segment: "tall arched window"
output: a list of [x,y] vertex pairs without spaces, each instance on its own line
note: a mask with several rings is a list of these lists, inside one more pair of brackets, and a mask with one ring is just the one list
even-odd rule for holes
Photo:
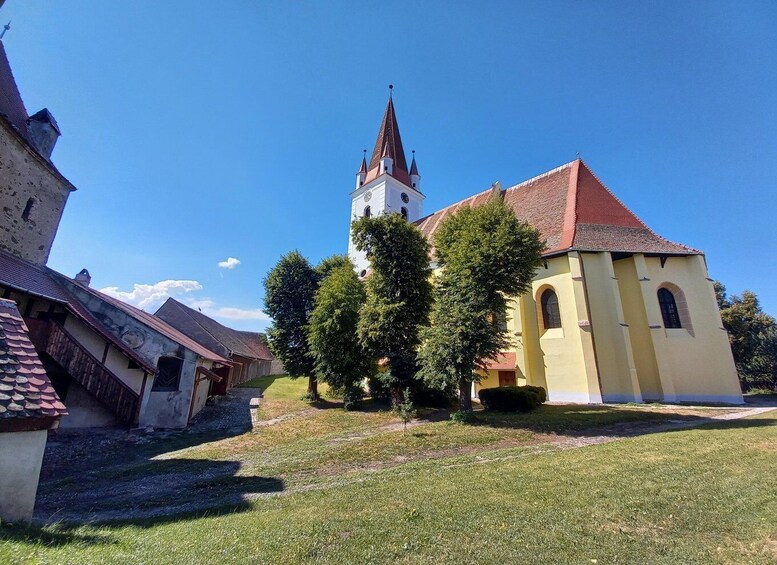
[[370,206],[366,206],[364,210],[364,217],[370,218],[371,216],[371,208]]
[[673,293],[666,288],[660,288],[657,293],[658,299],[665,328],[681,328],[682,326],[677,305]]
[[403,219],[407,220],[408,218],[408,211],[406,207],[401,207],[401,215]]
[[562,328],[557,294],[551,289],[546,289],[541,296],[541,307],[543,322],[544,329],[558,328]]

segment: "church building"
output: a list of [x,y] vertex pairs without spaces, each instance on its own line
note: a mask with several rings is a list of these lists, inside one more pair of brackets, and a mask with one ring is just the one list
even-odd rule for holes
[[[370,160],[363,158],[352,194],[352,219],[385,213],[399,213],[415,225],[431,243],[442,221],[462,207],[475,206],[499,197],[514,211],[518,219],[537,228],[546,242],[543,265],[536,271],[531,291],[513,298],[506,323],[513,340],[512,348],[501,353],[473,389],[473,397],[482,388],[527,384],[545,387],[550,400],[585,403],[658,401],[667,402],[705,402],[741,404],[743,400],[726,331],[723,327],[703,252],[668,240],[653,232],[606,187],[580,158],[506,189],[497,185],[429,215],[424,215],[419,173],[414,155],[408,168],[391,95]],[[367,274],[369,265],[363,253],[356,250],[351,237],[348,253],[361,277]]]

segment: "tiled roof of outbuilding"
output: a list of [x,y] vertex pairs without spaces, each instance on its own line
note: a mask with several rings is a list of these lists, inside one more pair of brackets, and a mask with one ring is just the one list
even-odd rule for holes
[[[677,255],[700,254],[698,250],[668,240],[656,234],[625,206],[599,181],[582,160],[578,159],[500,192],[502,198],[514,211],[517,217],[535,227],[546,241],[546,256],[572,250],[624,252]],[[445,208],[415,223],[431,242],[438,227],[444,219],[463,206],[476,206],[488,201],[494,193],[489,189]]]
[[52,387],[34,347],[29,338],[27,328],[14,302],[0,298],[0,430],[5,429],[8,419],[27,418],[54,418],[68,414],[66,408]]
[[172,298],[168,298],[166,302],[158,309],[155,315],[177,329],[206,347],[214,348],[219,345],[228,351],[223,354],[229,355],[233,353],[243,357],[257,359],[272,360],[273,356],[259,338],[259,334],[235,330],[223,325],[202,313],[191,308]]

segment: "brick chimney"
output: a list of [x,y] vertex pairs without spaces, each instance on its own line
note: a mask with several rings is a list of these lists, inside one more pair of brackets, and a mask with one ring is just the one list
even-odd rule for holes
[[40,154],[45,158],[50,161],[51,155],[58,138],[61,134],[58,125],[56,121],[48,109],[44,108],[27,119],[28,132],[33,143]]
[[90,274],[86,268],[84,268],[74,278],[75,282],[85,287],[89,287],[91,280]]

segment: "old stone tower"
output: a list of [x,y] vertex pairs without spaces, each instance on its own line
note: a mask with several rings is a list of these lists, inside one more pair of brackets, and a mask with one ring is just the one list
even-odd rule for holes
[[43,264],[47,262],[63,211],[69,195],[76,188],[56,169],[51,160],[51,155],[60,133],[59,127],[49,111],[44,109],[31,116],[28,115],[14,80],[2,40],[0,43],[0,249],[37,264]]
[[[397,122],[391,93],[388,102],[369,164],[367,163],[365,154],[356,178],[356,188],[351,194],[352,200],[351,221],[367,216],[372,216],[387,213],[398,213],[412,223],[422,217],[422,205],[425,197],[420,191],[420,178],[414,155],[409,170]],[[366,275],[369,263],[364,254],[356,249],[351,234],[349,238],[349,247],[348,254],[360,276]]]

